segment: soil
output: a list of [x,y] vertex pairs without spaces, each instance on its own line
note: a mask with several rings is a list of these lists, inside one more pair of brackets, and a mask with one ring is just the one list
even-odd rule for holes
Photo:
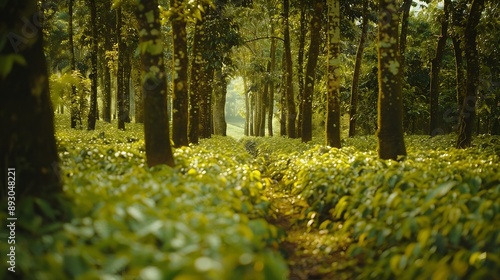
[[348,240],[339,240],[327,230],[320,230],[315,226],[308,226],[305,213],[308,206],[306,202],[292,195],[286,194],[278,187],[268,189],[267,195],[270,199],[273,213],[267,220],[282,229],[286,232],[286,239],[280,245],[280,250],[286,260],[290,270],[288,279],[293,280],[338,279],[352,279],[351,273],[342,269],[347,261],[345,253],[348,244]]

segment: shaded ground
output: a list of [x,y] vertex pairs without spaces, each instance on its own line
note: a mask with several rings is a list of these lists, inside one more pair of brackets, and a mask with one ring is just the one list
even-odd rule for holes
[[269,222],[285,230],[287,236],[285,241],[281,243],[280,249],[287,261],[290,271],[289,280],[324,279],[351,279],[350,272],[342,269],[348,261],[345,255],[347,244],[347,240],[340,240],[326,230],[319,230],[314,227],[308,227],[304,219],[305,215],[304,213],[308,206],[304,201],[293,196],[284,193],[279,190],[270,188],[267,195],[272,203],[273,217],[269,217]]

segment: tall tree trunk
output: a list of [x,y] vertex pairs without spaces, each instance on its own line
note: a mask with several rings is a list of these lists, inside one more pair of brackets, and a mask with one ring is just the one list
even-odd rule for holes
[[202,73],[204,65],[203,52],[203,43],[204,39],[203,28],[203,20],[197,20],[195,26],[195,31],[193,41],[192,51],[191,74],[189,93],[189,124],[188,128],[189,130],[188,134],[189,142],[194,144],[198,144],[200,130],[199,132],[200,116],[200,108],[202,81]]
[[250,133],[250,106],[249,93],[247,84],[246,79],[244,74],[243,79],[243,83],[245,99],[245,122],[244,135],[246,136],[250,136],[249,131]]
[[263,89],[262,98],[263,108],[262,108],[260,120],[261,120],[260,125],[260,133],[259,131],[260,136],[264,137],[265,135],[266,119],[267,113],[269,109],[269,87],[270,83],[269,80],[270,74],[269,76],[270,70],[270,61],[268,61],[266,68],[267,77],[264,79],[263,84]]
[[90,110],[88,116],[88,123],[87,130],[95,130],[95,126],[98,113],[97,106],[97,90],[98,74],[97,70],[98,66],[98,47],[97,12],[95,0],[89,0],[90,7],[91,13],[91,28],[92,32],[91,47],[91,75],[90,73],[91,83]]
[[215,72],[215,76],[216,86],[214,92],[213,118],[214,126],[214,134],[217,135],[226,136],[227,124],[225,118],[225,107],[227,91],[227,81],[225,76],[223,73],[221,68],[217,68]]
[[[58,164],[58,155],[54,135],[53,110],[50,99],[48,75],[47,66],[43,51],[43,33],[39,22],[31,21],[37,14],[37,1],[28,1],[10,0],[2,2],[4,6],[0,11],[0,37],[5,38],[12,36],[18,36],[24,40],[11,44],[7,43],[0,46],[0,55],[14,60],[11,68],[0,74],[0,154],[1,180],[0,197],[4,198],[8,195],[8,191],[14,190],[16,202],[26,196],[32,196],[45,199],[56,210],[56,198],[63,193]],[[28,37],[20,37],[26,34],[25,28],[29,24],[35,32],[30,32]],[[20,19],[26,19],[25,24],[19,24]],[[15,182],[15,190],[12,186],[9,182]]]
[[117,106],[117,111],[118,129],[125,130],[125,103],[124,80],[124,64],[123,66],[125,48],[121,32],[122,24],[122,14],[121,7],[118,7],[116,11],[116,31],[118,46],[118,55],[117,59],[118,63],[117,70],[117,86],[116,84],[117,92],[117,100],[116,98]]
[[465,30],[465,56],[467,64],[466,69],[466,95],[460,112],[459,121],[457,145],[457,148],[465,148],[471,146],[473,125],[476,114],[476,108],[477,93],[479,81],[479,62],[476,39],[477,35],[477,28],[484,6],[484,0],[474,0],[471,7]]
[[406,40],[408,31],[410,10],[413,0],[404,0],[403,2],[402,11],[401,30],[399,42],[400,58],[400,67],[402,74],[403,76],[404,74],[405,57],[406,47]]
[[306,2],[300,2],[299,37],[298,36],[299,43],[297,63],[298,92],[298,99],[299,107],[298,111],[297,130],[297,136],[301,137],[302,135],[303,111],[305,99],[304,84],[305,86],[304,77],[304,61],[305,43],[306,35],[308,30],[307,26],[306,7]]
[[138,123],[143,123],[144,121],[144,110],[143,101],[142,86],[141,84],[142,82],[140,66],[141,65],[136,62],[134,63],[133,64],[132,77],[134,86],[134,90],[135,98],[134,96],[135,104],[135,122]]
[[327,109],[326,132],[326,144],[329,146],[339,148],[341,147],[340,136],[340,75],[339,77],[340,67],[340,0],[327,0],[328,6],[328,55],[327,78]]
[[355,65],[354,70],[351,91],[350,109],[349,113],[350,115],[349,130],[349,137],[354,137],[356,134],[356,129],[357,111],[359,91],[359,79],[360,75],[365,42],[367,34],[368,26],[368,0],[363,0],[363,11],[361,27],[362,29],[359,43],[356,55]]
[[129,123],[131,122],[130,115],[131,102],[132,104],[131,95],[131,91],[130,87],[131,81],[131,51],[129,45],[125,45],[125,50],[123,58],[123,81],[124,103],[124,122]]
[[188,78],[188,69],[189,63],[187,49],[186,19],[183,14],[184,4],[185,0],[170,0],[170,4],[172,13],[171,20],[172,25],[173,47],[173,61],[174,65],[173,70],[173,99],[172,103],[173,109],[173,141],[176,147],[186,146],[189,144],[188,137],[188,86],[187,82]]
[[170,166],[174,166],[174,158],[170,144],[169,129],[169,125],[166,113],[166,89],[167,91],[165,65],[163,59],[163,42],[159,30],[161,29],[159,17],[158,3],[157,0],[141,0],[136,10],[136,14],[138,19],[139,33],[139,40],[140,44],[148,44],[149,46],[141,55],[143,78],[144,112],[144,117],[145,143],[147,164],[151,167],[161,164],[165,164]]
[[[73,29],[73,10],[74,0],[69,0],[69,4],[68,11],[69,12],[68,27],[69,44],[70,50],[70,66],[72,75],[76,69],[75,56],[74,50]],[[76,87],[75,85],[71,85],[71,93],[70,122],[71,128],[77,128],[78,121],[81,126],[81,117],[79,107],[78,97]]]
[[[110,36],[104,36],[104,53],[103,66],[103,105],[102,112],[104,121],[110,123],[111,121],[112,85],[111,84],[111,70],[108,63],[108,59],[106,57],[106,52],[113,50],[113,45]],[[108,11],[107,13],[108,17],[107,19],[103,19],[104,24],[103,28],[106,35],[112,34],[113,19],[112,14]],[[106,1],[106,7],[109,11],[111,9],[111,4]]]
[[456,81],[456,85],[457,107],[460,113],[465,97],[466,92],[465,91],[466,88],[465,81],[464,65],[463,58],[463,51],[461,45],[461,40],[457,37],[453,35],[452,39],[454,50],[455,61]]
[[[274,38],[271,39],[270,62],[269,66],[270,64],[269,74],[270,78],[269,85],[269,97],[268,120],[268,134],[271,138],[273,135],[273,128],[274,106],[274,97],[275,89],[273,75],[274,75],[276,60],[276,43]],[[274,34],[274,29],[272,25],[271,24],[272,33],[270,34]]]
[[319,54],[319,48],[321,41],[321,31],[323,14],[324,4],[323,0],[314,0],[314,9],[310,24],[310,43],[308,56],[308,60],[306,68],[305,85],[304,89],[302,114],[303,118],[302,125],[302,142],[308,142],[312,140],[312,105],[315,81],[317,61]]
[[402,76],[399,59],[398,32],[399,19],[396,7],[396,0],[379,0],[379,6],[378,39],[378,80],[379,87],[378,106],[378,128],[377,132],[378,140],[378,150],[379,158],[398,160],[398,156],[406,156],[406,151],[403,133],[403,113],[402,90],[401,80]]
[[280,89],[280,136],[283,136],[282,137],[287,135],[287,106],[286,91],[287,70],[286,61],[286,57],[283,53],[282,58],[282,69],[283,73],[282,78]]
[[201,138],[210,138],[212,133],[213,124],[212,123],[212,102],[213,88],[214,68],[205,66],[202,69],[201,81],[200,108],[200,124],[199,129]]
[[429,129],[430,136],[434,136],[439,134],[444,131],[440,128],[439,113],[439,74],[441,69],[442,59],[444,55],[444,52],[448,35],[448,28],[450,5],[450,0],[444,0],[444,12],[443,16],[441,20],[441,33],[438,39],[435,55],[431,62],[430,85],[430,131]]
[[261,118],[260,120],[261,115],[262,105],[262,93],[259,85],[254,81],[255,90],[253,93],[254,100],[253,105],[254,103],[253,122],[253,132],[254,132],[253,136],[260,136],[260,124]]
[[286,96],[287,116],[287,133],[288,137],[292,138],[296,138],[296,131],[295,127],[296,117],[296,108],[294,92],[293,87],[293,70],[291,50],[290,34],[289,17],[289,0],[283,0],[283,8],[284,42],[286,69],[286,75],[285,92]]

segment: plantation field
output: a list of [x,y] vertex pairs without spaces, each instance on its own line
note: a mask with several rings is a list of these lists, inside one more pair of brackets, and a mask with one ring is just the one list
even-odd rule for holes
[[[454,150],[455,135],[430,138],[426,136],[407,136],[408,157],[399,162],[378,160],[375,151],[376,141],[373,136],[345,139],[342,150],[322,146],[319,138],[308,144],[285,138],[216,137],[202,140],[199,145],[175,149],[176,168],[162,167],[146,168],[142,127],[137,124],[127,124],[127,131],[119,131],[113,126],[99,122],[94,132],[67,129],[68,118],[57,116],[56,135],[65,190],[67,223],[56,220],[42,223],[41,215],[51,217],[57,214],[50,204],[38,199],[20,201],[16,257],[18,273],[24,279],[342,279],[500,279],[500,137],[483,136],[475,137],[473,149]],[[3,262],[1,279],[8,279],[7,264]],[[1,250],[6,253],[8,244],[1,242]]]

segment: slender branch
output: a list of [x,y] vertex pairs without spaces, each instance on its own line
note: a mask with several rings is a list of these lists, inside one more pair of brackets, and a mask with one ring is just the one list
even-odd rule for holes
[[264,37],[259,37],[247,40],[242,43],[247,43],[259,40],[268,39],[277,39],[283,41],[284,41],[284,39],[280,37],[272,36],[268,36]]

